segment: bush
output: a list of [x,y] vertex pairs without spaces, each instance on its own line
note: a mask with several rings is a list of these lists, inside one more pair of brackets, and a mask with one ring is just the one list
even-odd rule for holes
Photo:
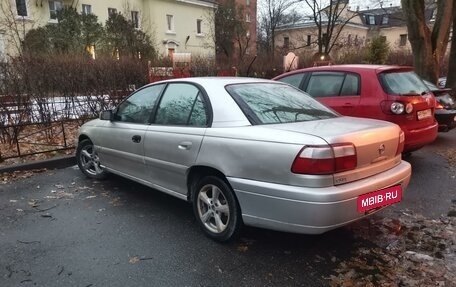
[[372,64],[385,64],[389,53],[389,47],[388,43],[384,37],[377,37],[372,39],[372,40],[367,47],[366,51],[365,60],[367,63]]

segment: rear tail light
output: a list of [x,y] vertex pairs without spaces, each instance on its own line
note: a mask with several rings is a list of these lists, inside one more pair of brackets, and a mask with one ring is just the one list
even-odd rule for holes
[[382,110],[386,113],[390,113],[398,115],[403,114],[409,114],[413,112],[413,104],[411,103],[405,103],[397,101],[385,101],[381,103]]
[[441,103],[437,102],[436,101],[436,105],[435,109],[444,109],[444,107]]
[[398,102],[393,102],[390,107],[391,112],[395,114],[403,114],[405,113],[410,114],[413,110],[413,106],[411,103],[407,103],[405,106],[404,103]]
[[357,165],[357,161],[356,150],[353,144],[349,143],[345,143],[341,144],[323,145],[309,146],[305,146],[299,153],[292,164],[291,171],[298,174],[305,174],[318,175],[331,174],[345,171],[355,169]]
[[398,155],[402,153],[404,149],[405,137],[405,135],[403,131],[401,130],[399,137],[399,141],[397,149],[396,155]]

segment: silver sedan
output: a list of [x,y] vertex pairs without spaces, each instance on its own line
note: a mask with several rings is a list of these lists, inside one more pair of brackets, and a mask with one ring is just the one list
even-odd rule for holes
[[198,223],[207,236],[219,241],[227,241],[238,235],[243,224],[287,232],[319,234],[360,219],[387,206],[401,201],[411,175],[411,166],[400,159],[405,137],[398,125],[382,121],[341,116],[301,91],[283,83],[259,79],[237,78],[186,78],[153,83],[138,89],[115,109],[101,112],[100,117],[87,123],[80,128],[76,155],[80,170],[90,178],[101,179],[112,173],[131,179],[191,203]]

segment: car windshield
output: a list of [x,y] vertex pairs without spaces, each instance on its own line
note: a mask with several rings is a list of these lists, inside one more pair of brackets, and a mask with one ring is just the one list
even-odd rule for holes
[[386,92],[390,94],[407,95],[411,95],[421,94],[429,90],[427,86],[423,82],[412,70],[407,72],[396,72],[384,73],[380,74],[381,83]]
[[235,100],[248,118],[252,124],[266,124],[285,123],[326,119],[340,116],[325,106],[321,104],[303,92],[290,86],[282,84],[266,83],[250,83],[248,84],[235,84],[227,86],[226,89]]

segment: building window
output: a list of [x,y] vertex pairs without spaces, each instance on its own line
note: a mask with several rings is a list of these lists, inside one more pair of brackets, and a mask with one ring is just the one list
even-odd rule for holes
[[49,7],[50,15],[50,19],[55,20],[57,20],[57,12],[63,8],[63,3],[60,1],[49,1]]
[[197,27],[197,34],[200,35],[202,34],[202,21],[201,19],[197,19],[197,23],[196,21]]
[[246,15],[246,22],[250,22],[251,20],[250,15],[248,12]]
[[131,20],[134,26],[134,27],[138,29],[139,27],[139,12],[137,11],[131,11]]
[[289,37],[284,37],[284,43],[283,47],[286,49],[290,48],[289,47]]
[[325,45],[326,45],[328,41],[328,37],[326,33],[323,33],[322,36],[322,44]]
[[6,60],[5,45],[4,34],[0,33],[0,62],[6,62]]
[[28,16],[27,11],[27,7],[26,0],[16,0],[17,15],[20,16],[24,17]]
[[116,14],[117,14],[117,9],[115,8],[108,8],[108,17],[110,17]]
[[373,15],[368,15],[366,16],[367,18],[367,24],[370,25],[375,25],[375,16]]
[[246,0],[246,5],[249,6],[250,4],[250,0]]
[[407,34],[401,34],[400,37],[400,46],[405,46],[407,43]]
[[307,35],[307,46],[310,46],[311,44],[311,40],[312,36],[311,35]]
[[387,15],[383,15],[382,22],[383,25],[387,25],[389,22],[389,16]]
[[82,14],[84,15],[88,15],[92,13],[92,7],[91,5],[83,4],[82,5]]
[[167,21],[167,28],[168,32],[174,32],[174,19],[173,15],[168,15],[170,14],[166,15]]

